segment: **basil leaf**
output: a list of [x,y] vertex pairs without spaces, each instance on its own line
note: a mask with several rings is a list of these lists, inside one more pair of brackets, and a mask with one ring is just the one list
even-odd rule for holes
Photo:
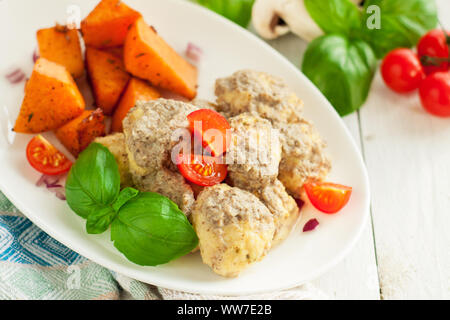
[[346,115],[356,110],[363,104],[367,97],[377,64],[377,60],[373,51],[369,45],[363,41],[357,40],[351,40],[339,35],[326,35],[316,39],[310,43],[305,53],[302,65],[302,71],[323,93],[341,116]]
[[109,227],[116,216],[116,211],[114,211],[112,207],[108,206],[90,214],[87,219],[86,228],[88,234],[100,234],[106,231]]
[[336,33],[350,36],[359,32],[361,23],[361,14],[357,6],[349,0],[304,0],[305,7],[312,18],[318,25],[324,33]]
[[400,47],[412,47],[416,45],[421,36],[429,30],[434,28],[438,22],[435,2],[431,0],[366,0],[364,7],[364,13],[362,21],[367,22],[374,13],[367,9],[372,6],[377,6],[380,10],[380,28],[369,29],[367,25],[363,25],[364,39],[371,44],[376,53],[377,57],[382,58],[385,54],[394,49]]
[[105,206],[109,206],[113,204],[119,194],[120,188],[120,177],[117,164],[115,158],[106,147],[96,143],[92,143],[88,148],[81,153],[78,159],[71,169],[68,176],[66,184],[66,196],[69,207],[78,215],[86,219],[93,213],[103,210]]
[[114,203],[112,207],[113,207],[114,211],[118,212],[122,206],[130,200],[135,197],[139,194],[139,191],[133,188],[124,188],[120,193],[118,197]]
[[111,226],[111,239],[114,243],[115,247],[127,257],[131,261],[139,265],[152,266],[163,264],[189,253],[198,245],[198,239],[194,230],[186,217],[179,209],[176,204],[167,198],[155,193],[144,192],[133,198],[123,205]]
[[255,0],[192,0],[195,2],[223,16],[245,28],[247,27],[251,19],[252,9],[253,4]]

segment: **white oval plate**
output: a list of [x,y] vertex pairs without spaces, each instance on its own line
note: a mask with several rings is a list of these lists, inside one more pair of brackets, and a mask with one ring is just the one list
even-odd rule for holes
[[[0,188],[11,201],[33,222],[53,237],[80,254],[114,271],[153,285],[194,293],[229,295],[240,295],[266,292],[293,287],[315,278],[333,266],[346,255],[357,240],[368,218],[369,200],[368,178],[361,156],[346,127],[330,104],[302,73],[272,48],[248,32],[223,18],[207,10],[184,1],[164,0],[126,0],[127,4],[140,11],[148,23],[156,27],[161,36],[179,52],[184,52],[189,41],[197,45],[204,51],[200,67],[199,98],[212,98],[215,78],[226,76],[239,69],[247,68],[265,71],[284,78],[305,103],[305,115],[315,122],[321,134],[329,144],[327,150],[334,166],[328,180],[352,186],[354,190],[350,203],[338,215],[324,215],[306,205],[302,220],[289,238],[281,245],[273,249],[263,261],[254,265],[243,272],[239,278],[227,279],[216,275],[202,262],[199,254],[192,254],[160,267],[141,267],[130,262],[115,249],[109,239],[109,232],[93,237],[85,232],[84,221],[73,213],[64,202],[59,200],[44,188],[36,188],[35,183],[40,176],[28,165],[25,155],[25,147],[31,136],[11,133],[9,126],[17,116],[23,96],[23,84],[13,86],[5,80],[4,75],[16,66],[23,68],[29,76],[33,67],[32,54],[36,46],[35,33],[37,29],[52,26],[56,20],[64,24],[68,16],[78,13],[74,3],[81,9],[81,17],[85,17],[96,4],[98,0],[42,0],[38,1],[20,0],[2,0],[0,4],[0,29],[3,45],[0,54]],[[303,224],[312,217],[320,219],[320,225],[314,232],[302,233]],[[50,139],[60,146],[49,134]]]

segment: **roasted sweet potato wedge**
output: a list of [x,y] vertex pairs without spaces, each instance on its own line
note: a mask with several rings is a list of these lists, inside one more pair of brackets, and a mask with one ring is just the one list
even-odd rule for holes
[[81,29],[86,45],[98,48],[109,48],[123,45],[129,26],[142,15],[129,7],[120,0],[102,0],[86,18],[81,23]]
[[130,78],[130,76],[125,70],[122,60],[113,54],[92,48],[88,47],[86,49],[86,62],[89,78],[92,85],[94,95],[97,107],[99,107],[103,110],[105,115],[112,115],[113,111],[119,100],[121,95],[125,88]]
[[148,26],[141,17],[132,26],[127,35],[124,46],[124,61],[126,68],[129,72],[137,77],[148,80],[152,85],[173,91],[189,99],[195,98],[197,89],[197,78],[198,74],[197,69],[183,58],[173,49],[159,36],[154,28]]
[[112,54],[118,58],[120,58],[123,62],[123,46],[119,47],[116,47],[104,49],[101,51],[105,51]]
[[96,111],[88,110],[84,111],[81,115],[55,131],[56,136],[60,141],[75,157],[86,148],[87,148],[92,141],[97,138],[105,135],[105,125],[103,113],[101,109],[94,110]]
[[75,79],[82,76],[84,72],[84,66],[80,43],[78,31],[76,30],[70,30],[65,26],[57,25],[52,28],[42,29],[37,31],[37,38],[40,56],[46,59],[64,66]]
[[85,102],[74,80],[65,67],[41,57],[36,61],[33,72],[26,85],[24,98],[19,115],[14,126],[14,131],[22,133],[39,133],[56,129],[60,127],[81,114],[85,108]]
[[136,102],[140,100],[148,101],[160,98],[159,92],[144,81],[134,78],[132,78],[129,82],[127,87],[116,109],[112,119],[112,131],[117,132],[123,132],[122,122],[128,113],[131,108],[135,106]]

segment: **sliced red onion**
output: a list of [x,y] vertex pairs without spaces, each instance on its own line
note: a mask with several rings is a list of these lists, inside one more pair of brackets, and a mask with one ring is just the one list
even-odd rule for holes
[[26,77],[25,73],[20,69],[15,69],[15,70],[11,72],[5,76],[10,83],[15,84],[22,82]]
[[303,200],[299,199],[295,199],[295,200],[300,211],[301,211],[305,203]]
[[186,53],[186,57],[196,63],[199,63],[203,54],[203,52],[201,48],[190,42],[189,42],[187,46]]
[[55,194],[58,199],[62,200],[66,200],[65,193],[65,187],[61,184],[59,183],[62,177],[60,176],[51,176],[43,174],[40,178],[35,185],[39,187],[45,185],[46,188],[51,192]]
[[47,188],[50,189],[64,188],[62,185],[58,184],[53,185],[52,183],[52,185],[48,185]]
[[53,186],[54,186],[59,183],[61,177],[59,176],[52,176],[43,174],[37,182],[36,185],[37,187],[44,185],[44,183],[47,188]]
[[35,49],[33,53],[33,62],[36,63],[36,62],[40,57],[39,52],[38,54],[38,49]]
[[309,220],[305,225],[303,229],[303,232],[308,232],[313,230],[319,225],[319,221],[317,219],[313,218],[314,219]]
[[55,194],[57,198],[63,201],[66,201],[65,190],[66,189],[62,187],[62,188],[57,189],[55,190]]

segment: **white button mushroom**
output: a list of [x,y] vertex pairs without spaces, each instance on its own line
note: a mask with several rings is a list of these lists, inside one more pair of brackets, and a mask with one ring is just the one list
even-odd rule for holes
[[[322,35],[323,33],[310,16],[304,4],[304,0],[256,0],[253,9],[253,24],[257,32],[263,37],[267,39],[274,39],[287,33],[292,32],[307,41],[310,41],[317,37]],[[363,1],[359,0],[350,0],[358,5]]]

